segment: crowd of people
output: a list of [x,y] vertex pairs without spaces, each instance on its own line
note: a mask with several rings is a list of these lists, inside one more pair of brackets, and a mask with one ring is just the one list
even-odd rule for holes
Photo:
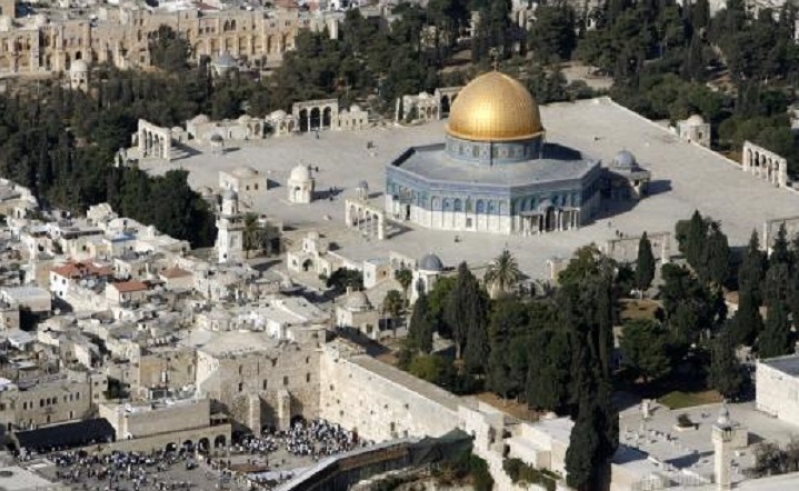
[[266,456],[282,448],[292,455],[297,456],[308,456],[316,460],[322,457],[333,455],[348,451],[368,442],[359,441],[357,434],[346,430],[336,424],[320,419],[316,419],[308,423],[300,420],[295,422],[288,431],[265,430],[260,437],[249,435],[245,436],[235,448],[241,452]]
[[174,481],[161,478],[160,474],[169,471],[174,465],[184,465],[188,470],[197,466],[190,449],[182,448],[175,451],[156,451],[148,453],[114,451],[108,454],[90,454],[85,451],[68,451],[52,454],[51,459],[56,466],[56,477],[61,481],[76,484],[83,484],[84,489],[91,489],[91,484],[96,483],[96,491],[124,490],[141,491],[177,491],[189,489],[190,485],[189,481]]

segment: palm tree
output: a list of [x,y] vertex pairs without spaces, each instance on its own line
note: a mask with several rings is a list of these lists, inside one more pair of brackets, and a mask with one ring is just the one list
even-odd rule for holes
[[400,284],[403,289],[403,293],[407,301],[408,294],[408,290],[410,286],[413,281],[413,274],[411,270],[405,267],[403,267],[395,272],[395,277],[396,281]]
[[260,245],[260,238],[261,228],[258,220],[258,216],[254,213],[247,213],[244,217],[243,242],[243,246],[246,254],[246,258],[249,259],[249,255],[250,251],[259,249]]
[[492,294],[504,294],[516,286],[522,275],[519,269],[517,261],[506,248],[500,255],[488,265],[484,276],[484,280]]

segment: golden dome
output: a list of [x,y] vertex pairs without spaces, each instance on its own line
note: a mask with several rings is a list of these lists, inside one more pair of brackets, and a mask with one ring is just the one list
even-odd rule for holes
[[453,137],[476,141],[508,141],[529,139],[542,134],[544,130],[540,118],[538,105],[530,93],[520,82],[509,76],[497,71],[493,71],[475,78],[461,90],[451,107],[448,125],[448,133]]

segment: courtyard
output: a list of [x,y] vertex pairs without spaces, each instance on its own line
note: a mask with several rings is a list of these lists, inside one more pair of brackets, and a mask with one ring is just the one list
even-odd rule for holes
[[[617,152],[626,149],[635,155],[640,165],[653,173],[649,196],[636,204],[604,208],[598,217],[578,230],[532,236],[500,235],[425,230],[403,222],[388,225],[388,240],[368,239],[345,227],[344,199],[356,197],[356,188],[361,181],[368,182],[370,204],[383,208],[384,166],[408,147],[443,141],[446,120],[410,127],[377,127],[358,132],[332,131],[246,142],[230,142],[223,155],[206,146],[197,146],[190,156],[167,163],[157,160],[143,160],[139,165],[153,174],[180,168],[190,171],[189,181],[193,188],[218,188],[219,172],[247,165],[267,175],[271,186],[268,191],[240,196],[241,207],[284,222],[294,240],[310,230],[317,230],[339,247],[339,253],[355,261],[388,256],[389,250],[417,258],[431,251],[439,255],[447,267],[465,260],[475,269],[485,265],[506,247],[516,256],[522,270],[532,278],[546,278],[548,258],[569,258],[575,249],[591,243],[601,246],[621,233],[631,237],[645,232],[673,232],[675,221],[689,218],[695,209],[719,221],[732,246],[745,246],[753,229],[762,234],[764,221],[794,215],[799,209],[799,193],[778,188],[741,171],[739,166],[710,150],[681,141],[665,127],[641,117],[605,98],[541,106],[541,113],[548,141],[578,149],[587,157],[610,163]],[[291,168],[301,164],[313,167],[318,200],[309,205],[288,203],[286,184]],[[672,253],[677,249],[672,239]]]

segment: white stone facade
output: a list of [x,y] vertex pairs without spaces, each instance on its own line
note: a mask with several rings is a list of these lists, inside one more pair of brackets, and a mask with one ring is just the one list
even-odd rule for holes
[[774,416],[783,421],[799,426],[799,355],[791,355],[757,362],[755,378],[756,394],[756,405],[757,409]]

